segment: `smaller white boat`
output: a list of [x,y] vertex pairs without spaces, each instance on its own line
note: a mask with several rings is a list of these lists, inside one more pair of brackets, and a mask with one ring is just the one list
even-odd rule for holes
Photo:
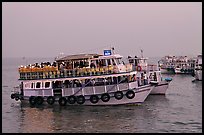
[[165,95],[166,92],[170,82],[172,79],[170,78],[162,79],[162,75],[159,67],[157,66],[159,65],[151,65],[147,63],[147,59],[149,58],[140,57],[140,58],[136,56],[134,57],[130,57],[129,55],[128,59],[130,64],[132,64],[133,70],[135,70],[141,73],[142,77],[144,73],[144,80],[146,79],[149,81],[146,83],[149,83],[153,85],[154,87],[150,93],[151,94],[160,94]]
[[154,85],[155,86],[153,90],[152,90],[150,94],[165,95],[168,88],[169,84],[172,80],[171,78],[167,78],[163,79],[160,71],[153,71],[149,73],[150,75],[149,74],[150,78],[150,84]]

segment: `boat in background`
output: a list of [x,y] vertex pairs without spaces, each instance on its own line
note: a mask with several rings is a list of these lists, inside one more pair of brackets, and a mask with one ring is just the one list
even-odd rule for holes
[[183,74],[192,74],[194,72],[195,60],[193,58],[189,58],[186,56],[172,56],[168,55],[170,56],[166,56],[162,58],[162,59],[158,61],[159,66],[161,70],[161,73],[166,73]]
[[202,54],[201,54],[196,57],[198,58],[195,58],[196,62],[194,71],[193,75],[195,79],[195,80],[202,81]]
[[169,56],[165,56],[161,58],[162,59],[158,61],[158,65],[162,74],[174,74],[175,73],[174,69],[176,57],[175,56],[167,55]]

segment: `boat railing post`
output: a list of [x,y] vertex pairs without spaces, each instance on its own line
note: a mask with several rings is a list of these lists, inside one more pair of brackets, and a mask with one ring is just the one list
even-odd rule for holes
[[117,81],[118,83],[114,84],[112,87],[107,90],[107,92],[111,90],[115,87],[117,86],[118,88],[118,86],[123,80],[122,79],[118,82],[118,78]]
[[91,83],[91,79],[84,85],[82,84],[81,88],[74,93],[73,95],[75,95],[85,87],[90,83]]

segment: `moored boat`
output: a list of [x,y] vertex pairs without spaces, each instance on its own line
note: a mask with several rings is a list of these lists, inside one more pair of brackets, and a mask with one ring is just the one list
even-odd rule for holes
[[170,82],[171,82],[172,79],[170,78],[163,79],[162,76],[160,69],[158,65],[151,65],[147,63],[147,59],[149,58],[140,57],[134,56],[136,57],[130,57],[130,56],[128,57],[129,63],[133,64],[134,69],[132,70],[135,70],[139,72],[145,76],[146,76],[147,79],[149,83],[153,85],[154,87],[151,92],[150,94],[160,94],[165,95]]
[[195,62],[194,59],[190,58],[189,58],[186,56],[172,56],[168,55],[170,56],[166,56],[162,58],[162,59],[158,61],[160,69],[161,69],[161,73],[165,73],[182,74],[192,74],[192,73],[194,69]]

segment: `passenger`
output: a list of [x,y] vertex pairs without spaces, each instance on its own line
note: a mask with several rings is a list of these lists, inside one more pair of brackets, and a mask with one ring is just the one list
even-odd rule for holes
[[96,65],[92,62],[90,65],[91,68],[96,68]]

